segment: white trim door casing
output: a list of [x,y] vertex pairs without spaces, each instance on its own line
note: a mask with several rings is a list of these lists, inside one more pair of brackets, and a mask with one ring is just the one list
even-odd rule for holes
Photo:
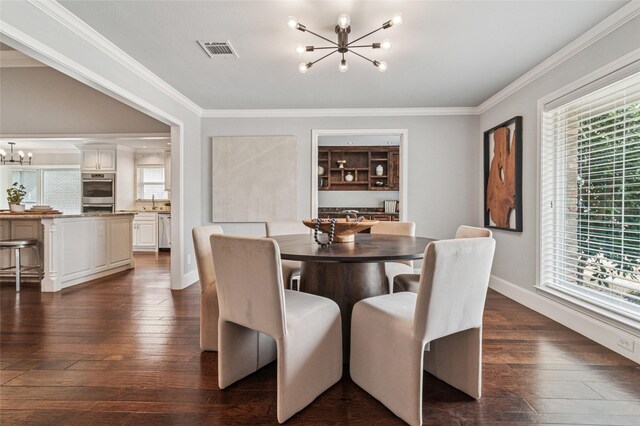
[[315,178],[318,174],[318,140],[320,136],[341,136],[348,135],[352,136],[373,135],[387,135],[400,136],[400,186],[399,195],[400,221],[406,221],[408,216],[407,190],[408,182],[408,129],[312,129],[311,165],[310,169],[311,177],[311,196],[310,217],[314,218],[318,217],[318,180]]

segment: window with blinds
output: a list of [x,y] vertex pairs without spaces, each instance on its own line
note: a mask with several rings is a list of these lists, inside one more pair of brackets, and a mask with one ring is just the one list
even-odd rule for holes
[[640,71],[586,94],[583,87],[578,96],[546,105],[542,116],[541,195],[540,285],[581,301],[583,306],[597,306],[599,312],[609,312],[640,321]]
[[168,200],[168,193],[165,189],[164,166],[139,166],[137,169],[137,198],[140,200],[152,200],[153,197],[157,200]]

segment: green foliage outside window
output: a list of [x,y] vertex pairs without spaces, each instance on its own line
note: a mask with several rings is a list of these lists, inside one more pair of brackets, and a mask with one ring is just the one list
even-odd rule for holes
[[579,122],[577,149],[577,225],[578,279],[595,283],[605,289],[614,289],[626,294],[622,299],[639,304],[640,291],[631,290],[615,284],[637,285],[640,277],[640,103]]

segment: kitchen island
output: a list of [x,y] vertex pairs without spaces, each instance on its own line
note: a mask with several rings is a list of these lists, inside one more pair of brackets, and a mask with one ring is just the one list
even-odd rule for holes
[[[41,292],[56,292],[68,287],[134,268],[134,261],[132,255],[132,227],[133,213],[40,214],[22,214],[0,213],[0,239],[33,238],[39,240],[39,248],[43,263],[44,276],[41,282]],[[13,265],[13,257],[9,250],[1,250],[0,255],[0,265],[4,266]],[[36,263],[35,253],[31,250],[24,250],[22,264],[27,265]]]

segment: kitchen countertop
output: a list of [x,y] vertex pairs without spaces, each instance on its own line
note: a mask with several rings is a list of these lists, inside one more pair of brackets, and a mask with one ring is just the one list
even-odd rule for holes
[[19,220],[49,219],[62,218],[96,217],[123,216],[132,216],[136,213],[130,212],[118,212],[114,213],[96,212],[89,213],[69,214],[41,214],[37,213],[27,214],[14,214],[2,212],[0,210],[0,220],[4,219]]

